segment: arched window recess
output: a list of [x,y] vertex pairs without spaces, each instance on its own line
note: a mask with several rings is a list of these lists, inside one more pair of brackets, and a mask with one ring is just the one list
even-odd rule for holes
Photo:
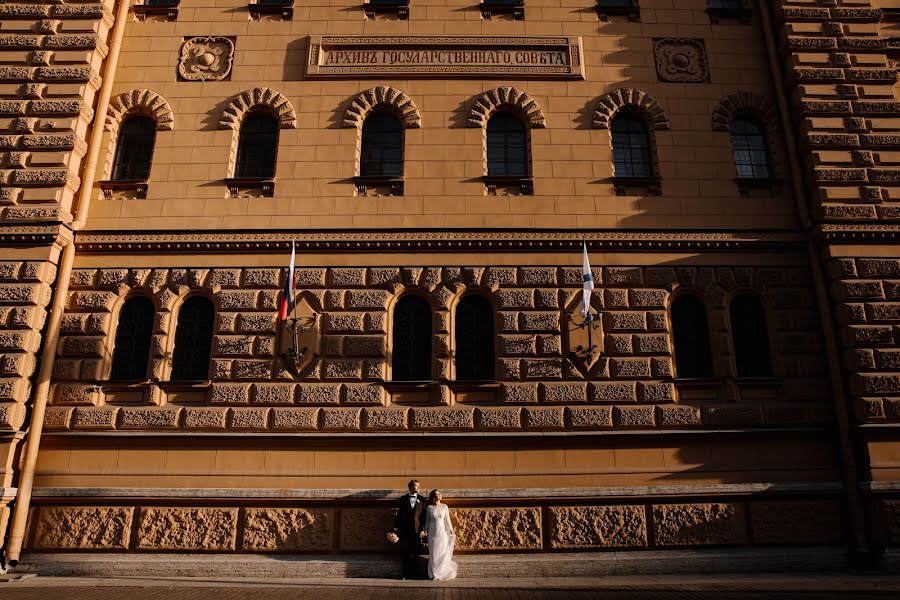
[[176,21],[178,16],[180,0],[144,0],[143,3],[135,3],[132,7],[136,17],[140,21]]
[[712,23],[717,23],[723,19],[733,19],[745,23],[749,22],[752,15],[752,9],[747,0],[707,0],[707,12]]
[[765,309],[759,297],[750,292],[743,292],[733,297],[729,305],[729,318],[735,373],[738,378],[770,378],[774,376],[766,314]]
[[214,305],[210,299],[201,295],[195,295],[187,298],[181,305],[178,311],[170,381],[201,381],[209,379],[211,351],[215,313]]
[[427,300],[418,295],[410,294],[402,297],[395,304],[392,313],[391,358],[392,382],[417,383],[432,382],[432,365],[433,316],[432,309]]
[[279,130],[296,128],[296,113],[290,101],[280,92],[271,88],[260,87],[247,90],[234,97],[225,108],[219,122],[219,129],[231,129],[233,133],[228,173],[226,181],[230,197],[270,197],[274,195],[274,182]]
[[118,382],[143,381],[147,379],[156,309],[152,301],[144,296],[133,296],[125,301],[119,312],[112,358],[112,364],[109,380]]
[[643,193],[653,195],[661,194],[661,184],[656,147],[655,131],[670,129],[668,115],[656,100],[641,90],[629,88],[620,88],[601,97],[595,108],[593,119],[593,128],[610,130],[610,139],[613,161],[613,184],[618,195]]
[[479,127],[483,129],[485,142],[485,167],[484,184],[489,195],[530,195],[534,194],[530,152],[531,130],[545,128],[546,120],[543,112],[536,100],[523,91],[510,87],[500,87],[486,92],[477,98],[470,108],[467,127]]
[[420,128],[422,119],[415,102],[403,91],[389,86],[379,86],[362,92],[349,103],[343,117],[343,128],[357,128],[357,161],[354,182],[357,188],[357,195],[379,196],[392,195],[403,195],[403,170],[405,129]]
[[174,127],[174,117],[170,106],[163,96],[150,89],[136,89],[121,94],[111,99],[104,122],[104,130],[109,133],[109,147],[105,171],[106,180],[98,182],[106,199],[142,199],[146,197],[157,131],[171,131]]
[[457,305],[454,318],[455,380],[459,382],[490,382],[496,380],[495,349],[495,337],[494,308],[487,299],[477,294],[468,294],[461,299]]
[[778,193],[783,174],[780,170],[777,158],[778,146],[775,142],[778,135],[778,118],[775,104],[763,96],[752,92],[739,91],[721,99],[714,109],[712,115],[712,127],[714,131],[728,132],[735,166],[735,179],[742,194],[747,194],[753,189],[768,189],[773,193]]

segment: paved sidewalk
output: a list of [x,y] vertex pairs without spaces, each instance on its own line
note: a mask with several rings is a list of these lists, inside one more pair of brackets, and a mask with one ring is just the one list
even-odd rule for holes
[[867,599],[900,598],[900,577],[841,574],[704,576],[654,576],[650,577],[507,579],[461,579],[450,582],[408,581],[364,579],[241,580],[180,578],[123,578],[117,579],[33,577],[0,583],[0,600],[263,600],[420,600],[584,600],[598,598],[609,600],[643,599],[650,600],[687,600],[719,598],[750,600],[799,598],[818,599],[842,598]]

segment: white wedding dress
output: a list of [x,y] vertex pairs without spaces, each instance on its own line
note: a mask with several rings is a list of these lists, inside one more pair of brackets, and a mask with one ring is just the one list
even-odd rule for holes
[[436,506],[431,505],[426,508],[427,516],[426,527],[429,550],[428,573],[429,578],[436,580],[445,580],[454,579],[457,575],[457,563],[452,560],[456,537],[450,519],[448,506],[444,503]]

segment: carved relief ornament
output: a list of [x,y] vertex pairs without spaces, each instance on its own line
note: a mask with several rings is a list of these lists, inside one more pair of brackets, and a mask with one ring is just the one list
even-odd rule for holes
[[264,107],[278,119],[280,128],[296,128],[296,111],[290,102],[282,93],[270,88],[261,87],[247,90],[234,97],[224,110],[219,122],[219,129],[231,129],[238,130],[245,114],[252,109],[259,107]]
[[497,109],[505,106],[510,108],[522,118],[528,128],[546,128],[546,120],[541,108],[534,99],[524,92],[512,87],[501,87],[486,92],[475,101],[468,115],[467,126],[484,128],[492,115]]
[[673,82],[705,82],[709,73],[704,44],[700,40],[667,38],[654,41],[654,51],[657,73],[661,80]]
[[386,86],[379,86],[363,92],[356,97],[345,112],[343,119],[343,128],[360,128],[371,110],[379,106],[384,106],[397,116],[405,128],[421,128],[421,116],[417,107],[410,97],[403,92],[395,88]]
[[226,37],[194,37],[186,40],[182,46],[178,67],[179,76],[184,80],[193,81],[221,81],[229,76],[232,69],[235,46],[233,40]]
[[174,126],[174,117],[171,107],[164,97],[152,90],[144,89],[127,91],[117,96],[110,101],[104,125],[104,130],[115,133],[127,114],[136,113],[147,115],[155,120],[157,130],[162,131],[172,130]]

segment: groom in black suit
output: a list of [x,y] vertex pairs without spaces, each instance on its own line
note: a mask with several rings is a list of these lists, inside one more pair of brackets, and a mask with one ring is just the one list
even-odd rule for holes
[[421,544],[425,534],[426,516],[425,511],[426,503],[425,498],[418,494],[419,484],[418,480],[411,480],[408,485],[409,493],[400,498],[393,533],[398,536],[400,549],[402,553],[402,579],[418,579],[418,560],[421,553]]

